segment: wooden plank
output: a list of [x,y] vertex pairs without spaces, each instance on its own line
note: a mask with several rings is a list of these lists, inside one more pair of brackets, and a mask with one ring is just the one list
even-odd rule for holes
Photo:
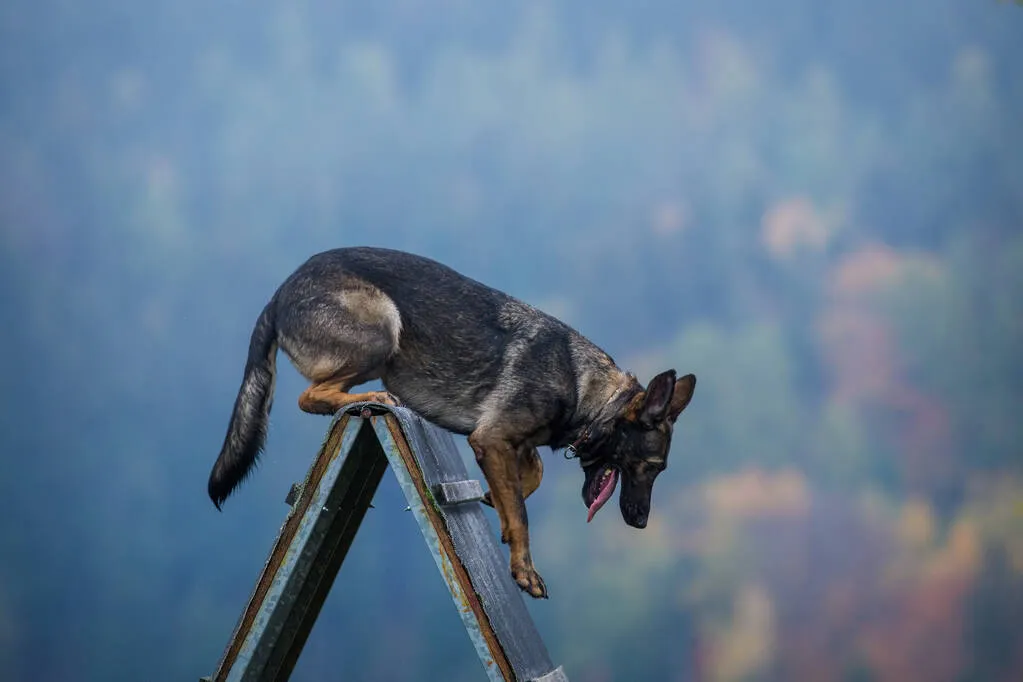
[[499,682],[568,682],[561,667],[555,668],[527,610],[521,591],[511,578],[504,555],[478,501],[483,490],[478,481],[469,478],[450,433],[433,426],[406,409],[361,404],[336,417],[302,487],[288,495],[294,503],[214,675],[202,680],[216,682],[283,682],[290,675],[389,461],[455,602],[465,626],[490,679]]
[[[440,509],[430,489],[399,421],[393,413],[374,419],[374,427],[412,509],[453,599],[465,626],[491,680],[515,682],[515,673],[489,620],[461,558],[456,551]],[[426,447],[421,441],[419,447]]]
[[313,558],[309,571],[298,590],[289,620],[291,627],[283,627],[281,639],[267,663],[267,670],[273,674],[273,679],[283,682],[289,677],[359,528],[388,464],[381,447],[367,425],[363,425],[346,458],[356,460],[358,468],[346,490],[342,489],[339,481],[327,502],[328,509],[338,506],[335,518],[330,523],[322,546]]
[[387,461],[370,427],[362,420],[344,415],[335,421],[321,450],[309,471],[301,492],[281,530],[216,672],[212,677],[213,682],[228,682],[256,680],[263,682],[286,680],[301,650],[387,466]]
[[[561,668],[555,667],[527,609],[522,592],[512,579],[506,558],[480,504],[469,503],[438,506],[439,535],[449,541],[460,570],[457,575],[469,579],[469,585],[461,588],[475,597],[472,606],[488,644],[495,643],[499,649],[493,652],[495,660],[507,661],[511,674],[502,666],[506,680],[557,682],[568,680]],[[409,470],[421,472],[426,489],[439,492],[441,484],[456,484],[470,479],[464,463],[458,452],[451,434],[425,421],[413,412],[403,408],[390,408],[385,431],[380,420],[374,425],[382,443],[388,436],[415,456],[405,464]],[[476,609],[476,603],[482,607],[482,614]]]

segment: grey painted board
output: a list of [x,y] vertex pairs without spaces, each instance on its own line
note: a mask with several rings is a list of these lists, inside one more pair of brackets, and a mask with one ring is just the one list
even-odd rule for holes
[[[495,534],[478,502],[440,507],[457,553],[467,569],[489,619],[519,680],[549,680],[566,679],[562,672],[560,678],[545,678],[556,669],[525,605],[523,593],[511,577],[508,560],[500,549]],[[440,484],[467,480],[469,476],[450,433],[427,422],[414,413],[404,408],[390,408],[391,412],[398,418],[407,441],[418,460],[428,486],[433,490]]]
[[387,461],[371,427],[359,419],[349,419],[331,451],[326,450],[332,439],[328,437],[317,463],[329,456],[321,476],[312,482],[313,468],[280,532],[254,591],[212,679],[218,682],[261,682],[282,681],[288,678],[387,465]]
[[[479,502],[483,489],[478,480],[470,478],[450,433],[435,427],[407,409],[360,404],[337,416],[304,485],[293,487],[288,499],[293,506],[212,680],[280,682],[288,678],[364,515],[388,461],[417,517],[425,539],[457,604],[465,605],[464,574],[461,583],[447,579],[452,571],[436,531],[427,519],[426,507],[433,504],[458,559],[465,568],[472,588],[501,649],[492,653],[482,634],[484,615],[459,607],[463,622],[491,680],[503,679],[493,659],[500,652],[518,682],[568,682],[562,668],[555,668],[527,610],[522,592],[511,578],[508,563]],[[420,469],[427,491],[420,497],[386,420],[397,419],[404,441]],[[326,467],[314,482],[313,475],[318,465]],[[388,411],[393,417],[379,416]]]

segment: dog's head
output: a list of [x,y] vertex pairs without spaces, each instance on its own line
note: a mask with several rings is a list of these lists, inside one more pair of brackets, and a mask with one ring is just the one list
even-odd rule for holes
[[639,392],[620,408],[613,418],[602,426],[598,440],[584,458],[583,468],[585,476],[582,492],[583,501],[589,510],[588,521],[608,501],[621,478],[620,508],[624,521],[631,526],[644,529],[648,520],[652,490],[656,477],[666,468],[674,424],[678,416],[691,401],[697,379],[692,373],[677,379],[674,369],[655,376],[645,390]]

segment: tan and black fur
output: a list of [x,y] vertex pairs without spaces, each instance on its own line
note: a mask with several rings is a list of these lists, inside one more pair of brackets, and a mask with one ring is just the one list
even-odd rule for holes
[[[209,478],[208,493],[218,509],[251,469],[264,443],[274,384],[276,352],[279,346],[311,385],[298,397],[301,410],[330,416],[351,403],[368,401],[407,406],[431,422],[467,437],[489,486],[487,500],[497,511],[503,540],[510,545],[510,568],[517,585],[534,597],[547,597],[547,590],[530,556],[525,499],[540,485],[543,469],[537,446],[574,447],[584,470],[583,499],[588,508],[594,502],[603,475],[621,475],[620,509],[626,523],[641,528],[647,524],[653,480],[666,466],[674,421],[691,399],[696,379],[690,374],[676,380],[674,369],[659,374],[644,389],[634,376],[618,368],[611,357],[561,321],[432,260],[394,250],[360,247],[330,250],[312,257],[283,283],[260,314],[252,334],[244,375],[222,449]],[[349,393],[354,386],[380,378],[387,392]]]

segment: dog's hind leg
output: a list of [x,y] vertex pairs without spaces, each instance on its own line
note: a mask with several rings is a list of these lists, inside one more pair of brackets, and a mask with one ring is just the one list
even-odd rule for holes
[[298,398],[299,408],[308,413],[323,415],[333,415],[348,405],[360,402],[374,402],[394,406],[400,406],[398,399],[389,393],[381,391],[375,391],[352,394],[347,392],[350,387],[362,382],[350,376],[341,376],[332,378],[322,382],[315,383],[305,390]]
[[371,286],[350,279],[339,282],[302,281],[282,288],[279,303],[279,331],[281,347],[301,374],[312,383],[299,398],[299,408],[311,414],[332,415],[348,405],[359,402],[376,402],[396,406],[399,400],[387,392],[347,393],[353,386],[384,377],[388,360],[397,349],[401,330],[401,320],[397,309],[388,296]]

